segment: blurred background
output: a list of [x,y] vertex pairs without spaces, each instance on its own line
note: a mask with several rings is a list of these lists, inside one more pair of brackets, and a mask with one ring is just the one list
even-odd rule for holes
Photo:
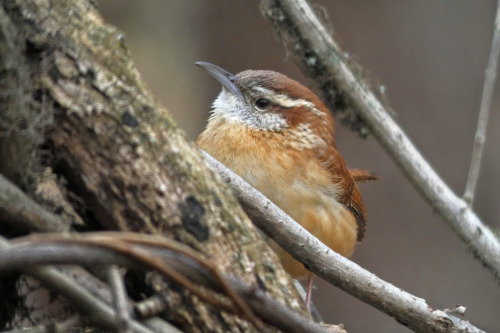
[[[373,86],[383,85],[386,90],[385,97],[394,110],[396,119],[423,154],[455,192],[462,195],[466,184],[484,77],[490,49],[496,6],[495,1],[444,1],[428,0],[410,1],[390,0],[368,1],[313,0],[315,7],[321,16],[330,20],[333,33],[350,56],[361,64]],[[272,28],[260,14],[257,1],[101,0],[99,6],[106,20],[124,32],[127,44],[139,70],[151,89],[167,108],[190,139],[194,140],[204,127],[212,101],[221,87],[193,62],[200,60],[212,62],[234,73],[247,69],[270,69],[279,71],[310,86],[275,36]],[[487,332],[500,332],[500,287],[491,274],[476,261],[447,225],[420,196],[373,137],[364,140],[337,123],[336,138],[340,150],[350,167],[369,169],[381,176],[381,181],[360,185],[369,215],[366,237],[356,250],[352,260],[387,281],[427,301],[433,307],[441,309],[462,305],[467,307],[465,318]],[[349,332],[410,332],[393,319],[348,295],[342,291],[317,279],[313,300],[326,321],[332,323],[343,323]],[[500,202],[500,134],[499,89],[495,91],[483,163],[474,206],[476,213],[493,229],[499,230]]]

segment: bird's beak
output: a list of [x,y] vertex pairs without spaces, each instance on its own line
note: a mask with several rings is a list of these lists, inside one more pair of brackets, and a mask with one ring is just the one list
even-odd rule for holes
[[235,96],[241,100],[244,100],[244,97],[242,93],[235,83],[237,80],[236,76],[217,66],[213,64],[205,62],[199,61],[195,63],[195,64],[203,68],[213,77]]

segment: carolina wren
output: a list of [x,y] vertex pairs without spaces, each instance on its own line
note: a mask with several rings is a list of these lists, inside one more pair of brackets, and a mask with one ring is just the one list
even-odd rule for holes
[[[345,257],[351,256],[356,243],[364,237],[366,215],[364,205],[356,181],[375,179],[369,173],[362,170],[349,170],[344,160],[337,150],[334,138],[334,121],[328,109],[313,92],[299,83],[278,72],[262,70],[249,70],[233,75],[219,67],[205,62],[196,62],[223,85],[223,89],[213,103],[207,126],[197,139],[197,145],[238,174],[329,247]],[[286,271],[294,277],[308,276],[306,303],[309,309],[313,274],[307,271],[304,266],[273,242],[273,247],[279,256]]]

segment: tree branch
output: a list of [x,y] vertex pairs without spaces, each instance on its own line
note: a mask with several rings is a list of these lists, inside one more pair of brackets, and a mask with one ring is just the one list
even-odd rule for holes
[[30,198],[15,185],[2,175],[0,173],[0,218],[5,223],[9,223],[13,229],[21,229],[24,231],[69,231],[69,226],[63,222],[61,217],[48,212],[34,201]]
[[465,202],[472,206],[480,170],[486,135],[489,114],[491,109],[491,103],[497,72],[498,59],[500,52],[500,2],[497,2],[497,9],[494,27],[494,31],[491,50],[487,68],[485,72],[485,77],[478,121],[470,167],[467,183],[463,198]]
[[[103,309],[104,313],[101,317],[93,318],[106,327],[119,327],[120,322],[116,318],[113,310],[99,300],[85,292],[84,286],[66,279],[61,280],[50,271],[51,280],[47,280],[47,276],[30,267],[49,264],[118,265],[135,268],[140,267],[157,270],[169,278],[171,268],[184,276],[198,288],[204,286],[225,294],[227,288],[222,284],[224,283],[246,302],[256,314],[268,323],[288,332],[310,332],[327,333],[320,325],[289,309],[270,297],[263,291],[242,281],[231,275],[218,273],[219,276],[207,267],[199,257],[196,261],[190,256],[196,253],[187,247],[169,240],[147,235],[115,232],[116,233],[89,233],[71,237],[67,235],[53,234],[38,235],[17,239],[8,246],[4,241],[0,250],[0,272],[21,269],[34,276],[76,304],[85,313]],[[78,288],[72,289],[70,284],[77,284]],[[115,246],[123,241],[125,246]],[[59,282],[54,288],[53,280]]]
[[[429,203],[445,220],[467,246],[468,250],[488,268],[496,278],[500,278],[500,242],[487,226],[483,224],[473,210],[448,187],[424,158],[403,131],[390,116],[388,112],[366,85],[351,70],[352,65],[347,63],[339,46],[326,30],[305,0],[262,0],[261,5],[261,12],[271,23],[288,50],[294,53],[303,71],[319,86],[330,109],[334,111],[342,107],[351,106],[368,125],[370,130],[421,194]],[[364,135],[364,128],[358,121],[354,123]]]
[[108,284],[110,285],[113,296],[113,306],[115,310],[115,315],[116,321],[118,326],[116,327],[117,333],[131,333],[130,314],[130,310],[128,306],[127,300],[127,296],[124,282],[122,273],[119,267],[115,265],[110,265],[107,269],[107,274]]
[[[73,305],[83,313],[86,313],[95,324],[112,329],[119,327],[119,322],[115,316],[114,310],[111,306],[112,300],[112,294],[110,289],[102,282],[82,268],[71,266],[58,268],[50,266],[23,265],[23,260],[19,261],[15,259],[13,264],[10,268],[3,266],[4,270],[11,270],[12,266],[17,266],[16,270],[21,270],[27,274],[34,277],[40,281],[49,289],[64,296],[67,300],[71,301]],[[160,318],[156,317],[151,317],[140,323],[135,319],[131,319],[131,326],[134,332],[150,333],[154,332],[158,332],[180,333],[180,331],[167,322]],[[13,251],[9,241],[0,236],[0,255],[6,251]],[[100,315],[95,315],[96,310]],[[132,301],[127,301],[132,305]]]
[[[160,235],[186,244],[211,260],[214,265],[251,285],[264,285],[275,300],[305,315],[305,309],[290,279],[282,269],[276,256],[266,245],[227,187],[216,181],[205,165],[197,149],[178,128],[169,114],[150,93],[135,67],[124,43],[123,34],[103,20],[97,11],[94,2],[85,0],[42,0],[36,1],[12,0],[0,4],[0,86],[21,93],[21,98],[0,98],[0,172],[19,186],[40,205],[64,217],[56,203],[39,200],[38,193],[47,170],[57,192],[84,224],[79,226],[79,230],[107,229],[133,231]],[[169,309],[168,319],[183,330],[202,325],[208,333],[223,329],[257,331],[254,327],[238,317],[220,311],[182,289],[161,291],[177,300],[176,306]],[[18,148],[27,142],[31,144],[25,149]],[[28,113],[20,119],[24,107]]]
[[[71,251],[67,248],[59,252],[59,260],[47,254],[55,249],[48,244],[44,244],[38,249],[20,257],[20,251],[15,255],[9,254],[9,243],[4,239],[0,239],[0,256],[5,260],[0,260],[0,270],[24,269],[29,274],[45,283],[49,288],[56,286],[55,292],[62,292],[72,289],[59,287],[76,284],[79,288],[72,290],[72,294],[61,294],[87,313],[93,311],[93,294],[100,299],[96,304],[96,308],[107,307],[104,313],[105,319],[97,318],[97,323],[104,326],[113,325],[121,326],[120,319],[107,317],[113,310],[108,308],[112,301],[112,292],[102,292],[108,288],[103,285],[96,286],[92,283],[93,279],[86,272],[72,268],[64,268],[70,270],[72,274],[64,274],[52,267],[38,268],[29,268],[33,265],[47,263],[74,264],[78,263],[89,265],[106,262],[114,265],[119,264],[137,267],[134,263],[129,263],[127,259],[116,255],[83,248]],[[246,284],[231,276],[223,278],[228,281],[231,287],[251,305],[253,311],[270,323],[287,331],[319,332],[323,331],[321,327],[287,308],[252,286]],[[59,221],[58,216],[48,213],[29,198],[13,184],[0,175],[0,211],[7,210],[11,207],[15,207],[17,203],[24,203],[22,214],[13,219],[8,218],[4,221],[12,223],[21,223],[27,230],[50,231],[60,231],[59,225],[64,223]],[[221,290],[216,280],[209,271],[192,261],[186,263],[171,256],[166,260],[176,269],[189,277],[190,281],[216,289]],[[171,331],[170,325],[158,318],[148,318],[152,322],[162,321],[155,325]],[[81,281],[70,281],[71,276],[83,276],[84,285]],[[187,249],[182,252],[192,257],[197,256],[194,251]],[[133,323],[134,331],[140,330],[137,323]],[[128,233],[121,233],[121,238],[127,238]],[[38,235],[39,240],[50,236]],[[15,193],[15,197],[2,192]],[[55,219],[59,223],[54,223],[51,219]],[[169,240],[160,240],[163,244]],[[85,290],[91,289],[91,295]],[[115,236],[119,233],[108,233]],[[143,238],[135,238],[136,242]],[[151,326],[147,320],[146,325]],[[144,242],[148,239],[145,235]],[[105,242],[116,243],[108,240]],[[14,214],[17,210],[9,213]]]
[[255,224],[269,237],[296,259],[304,264],[309,270],[325,280],[368,304],[393,317],[399,322],[417,332],[483,332],[466,321],[450,315],[440,310],[436,310],[427,304],[425,300],[410,294],[395,286],[383,280],[356,264],[333,251],[321,242],[258,191],[207,153],[203,152],[205,157],[212,167],[232,188],[247,213]]

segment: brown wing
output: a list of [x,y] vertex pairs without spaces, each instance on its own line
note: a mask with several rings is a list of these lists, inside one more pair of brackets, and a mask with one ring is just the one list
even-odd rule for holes
[[352,212],[356,219],[357,223],[357,240],[360,241],[363,239],[366,227],[366,210],[358,187],[356,183],[360,181],[372,179],[373,176],[367,176],[370,174],[362,170],[349,170],[343,158],[337,151],[334,139],[333,119],[328,113],[325,118],[321,119],[323,126],[316,126],[315,128],[320,129],[318,133],[326,143],[326,146],[318,147],[315,152],[317,157],[331,174],[334,182],[339,184],[342,191],[339,197],[339,201],[347,207]]
[[[326,169],[331,173],[332,179],[335,183],[340,183],[339,187],[343,189],[338,200],[347,207],[352,212],[356,219],[357,223],[357,238],[360,242],[364,235],[366,222],[366,214],[364,205],[355,179],[347,167],[345,162],[336,149],[334,138],[334,121],[329,111],[319,98],[307,88],[295,81],[282,77],[282,80],[276,80],[272,83],[281,82],[286,82],[286,85],[273,85],[273,90],[281,92],[293,98],[305,99],[312,102],[318,112],[311,112],[305,105],[302,110],[297,108],[285,110],[281,113],[287,118],[288,125],[294,126],[299,123],[309,123],[316,134],[322,138],[326,145],[321,145],[314,149],[314,153]],[[357,172],[358,178],[362,175]]]
[[355,180],[347,167],[345,162],[338,152],[336,150],[331,152],[335,157],[333,163],[330,163],[328,169],[333,176],[333,179],[338,179],[343,190],[340,194],[339,201],[347,207],[352,212],[356,219],[357,223],[357,240],[360,241],[363,239],[366,227],[366,210],[358,187]]

